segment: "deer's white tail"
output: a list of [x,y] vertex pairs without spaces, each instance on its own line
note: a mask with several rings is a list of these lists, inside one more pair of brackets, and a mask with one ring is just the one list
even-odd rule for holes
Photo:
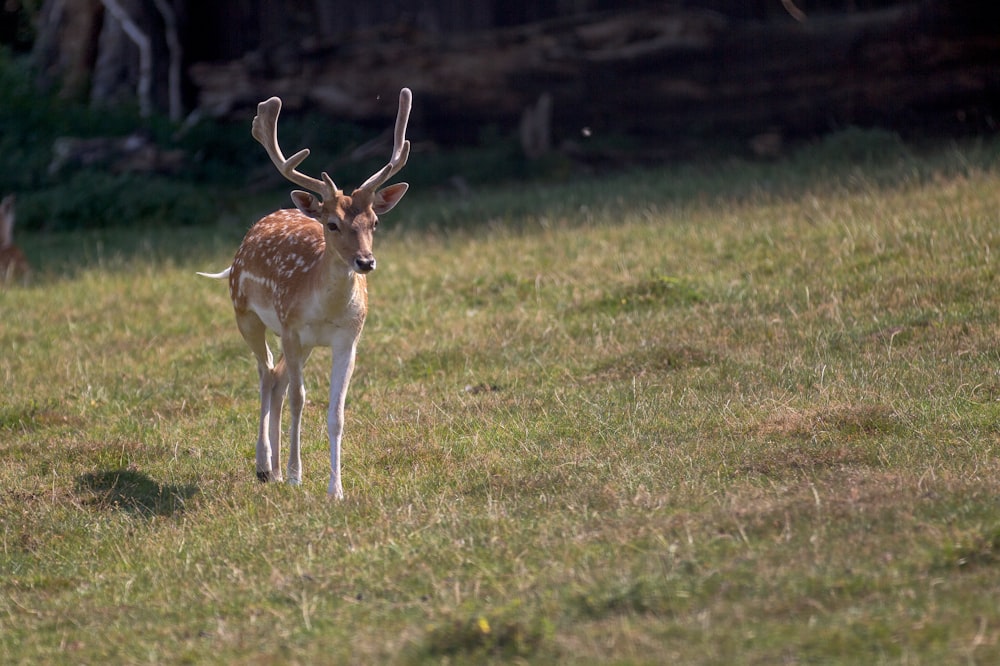
[[197,276],[198,275],[209,278],[216,279],[224,279],[229,277],[232,267],[230,266],[223,271],[218,273],[197,272]]

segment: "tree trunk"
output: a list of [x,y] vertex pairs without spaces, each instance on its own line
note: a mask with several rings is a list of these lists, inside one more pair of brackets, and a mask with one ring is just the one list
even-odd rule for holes
[[103,10],[100,0],[46,0],[38,16],[37,34],[32,52],[32,59],[41,84],[46,88],[55,88],[61,98],[79,98],[86,94],[97,49],[97,36],[100,32]]
[[181,97],[183,55],[181,51],[182,12],[177,11],[183,0],[46,0],[39,15],[38,33],[33,52],[33,59],[43,83],[57,88],[63,96],[81,97],[85,95],[96,105],[105,106],[136,102],[145,116],[156,110],[168,110],[173,118],[180,119],[183,113],[183,101]]
[[109,105],[126,101],[135,95],[142,115],[147,117],[152,111],[152,83],[153,71],[152,41],[147,31],[140,27],[140,0],[101,0],[107,10],[99,44],[98,58],[95,64],[91,96],[92,101],[98,105]]

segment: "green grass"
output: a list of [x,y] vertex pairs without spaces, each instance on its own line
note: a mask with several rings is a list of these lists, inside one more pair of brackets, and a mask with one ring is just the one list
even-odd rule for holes
[[0,292],[0,658],[3,663],[460,663],[490,661],[742,664],[823,663],[983,664],[1000,662],[1000,463],[1000,320],[996,263],[1000,182],[996,146],[988,143],[839,164],[820,149],[780,164],[674,168],[563,184],[483,191],[467,199],[417,192],[383,221],[376,248],[380,268],[370,279],[371,310],[347,407],[343,503],[327,502],[326,387],[329,351],[317,351],[308,365],[303,488],[256,484],[253,468],[257,408],[254,365],[236,330],[224,285],[193,276],[226,265],[250,219],[197,229],[21,237],[38,270],[33,284]]

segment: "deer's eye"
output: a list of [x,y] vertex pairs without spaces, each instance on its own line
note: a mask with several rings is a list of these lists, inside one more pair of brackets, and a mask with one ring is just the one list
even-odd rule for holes
[[337,223],[332,221],[327,223],[327,228],[332,232],[338,232],[340,231],[339,227]]

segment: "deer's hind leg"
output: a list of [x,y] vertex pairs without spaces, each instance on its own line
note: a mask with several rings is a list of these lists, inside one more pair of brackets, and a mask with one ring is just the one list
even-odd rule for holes
[[284,362],[275,367],[272,354],[266,340],[266,327],[260,318],[253,312],[237,313],[238,328],[257,359],[260,395],[260,417],[256,450],[256,476],[261,482],[278,481],[282,478],[280,460],[280,432],[281,412],[284,394],[287,387],[287,375]]
[[283,387],[287,388],[290,411],[288,474],[288,484],[300,485],[302,480],[301,449],[301,420],[306,394],[303,378],[303,367],[311,352],[311,347],[303,347],[294,333],[287,330],[282,337],[282,357],[281,362]]

